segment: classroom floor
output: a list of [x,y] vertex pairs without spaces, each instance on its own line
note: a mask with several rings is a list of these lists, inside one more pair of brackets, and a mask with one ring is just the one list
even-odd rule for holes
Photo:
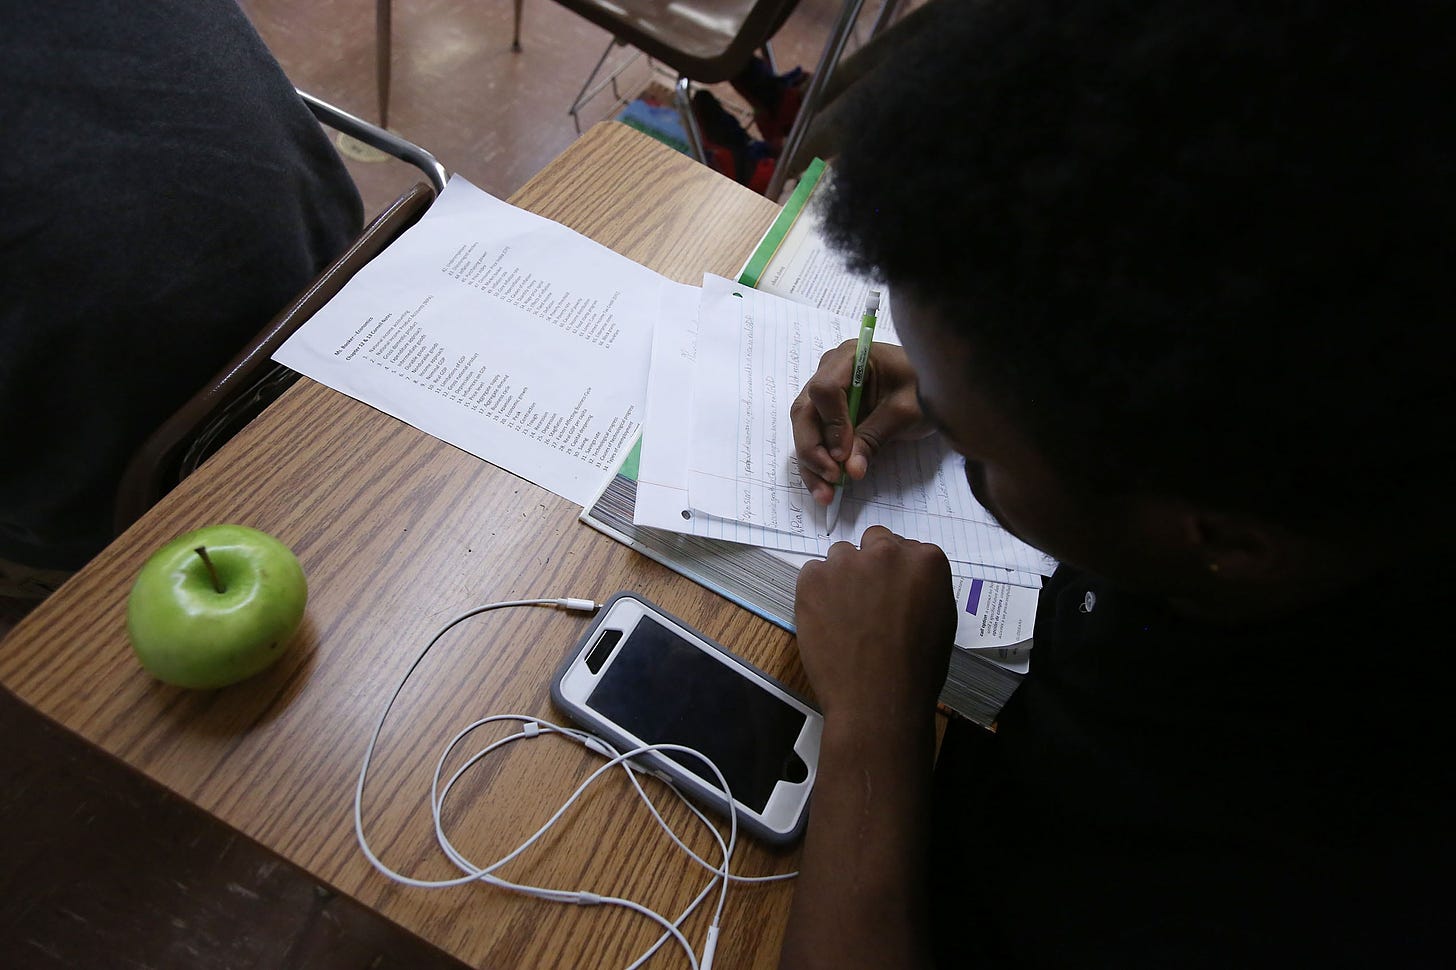
[[[513,4],[504,0],[394,0],[392,7],[392,50],[387,127],[433,153],[450,172],[457,172],[493,195],[508,196],[579,136],[568,109],[611,40],[606,32],[554,3],[532,0],[524,4],[521,52],[512,52]],[[238,0],[297,87],[377,124],[380,112],[376,67],[376,4],[370,0]],[[841,4],[835,0],[802,0],[772,43],[779,70],[815,67]],[[371,214],[381,210],[418,177],[417,170],[398,161],[364,162],[346,158]],[[654,80],[649,65],[638,60],[623,72],[619,91],[629,98]],[[606,90],[582,111],[582,127],[614,115],[618,106]],[[880,4],[866,3],[849,50],[869,31]],[[619,64],[632,55],[630,48],[614,48],[608,64]],[[741,101],[727,84],[713,87],[721,99]]]

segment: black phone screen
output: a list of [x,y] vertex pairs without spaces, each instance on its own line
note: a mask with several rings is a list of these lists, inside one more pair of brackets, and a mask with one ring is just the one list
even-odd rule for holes
[[[780,778],[799,783],[807,776],[807,767],[793,749],[807,716],[646,615],[617,647],[616,653],[588,697],[587,705],[630,733],[650,743],[674,743],[691,747],[708,756],[725,776],[734,798],[761,814]],[[700,760],[681,752],[662,752],[715,788],[720,788],[715,776]]]

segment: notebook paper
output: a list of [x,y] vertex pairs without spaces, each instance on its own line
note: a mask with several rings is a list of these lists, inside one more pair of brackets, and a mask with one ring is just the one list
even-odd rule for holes
[[827,535],[825,509],[812,501],[799,476],[788,412],[794,398],[814,372],[823,353],[858,333],[858,320],[767,294],[719,277],[706,276],[701,293],[690,406],[692,413],[687,487],[690,511],[743,526],[756,543],[822,555],[835,540],[856,541],[872,524],[940,546],[949,559],[1037,576],[1048,575],[1055,566],[1048,557],[1005,532],[971,495],[958,459],[938,436],[890,445],[880,453],[866,478],[847,488],[837,528]]

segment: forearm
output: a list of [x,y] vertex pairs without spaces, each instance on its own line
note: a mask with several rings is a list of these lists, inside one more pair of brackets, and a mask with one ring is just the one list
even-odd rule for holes
[[803,857],[781,960],[781,968],[912,968],[930,966],[927,883],[930,794],[934,752],[934,716],[928,711],[912,723],[881,723],[826,720]]

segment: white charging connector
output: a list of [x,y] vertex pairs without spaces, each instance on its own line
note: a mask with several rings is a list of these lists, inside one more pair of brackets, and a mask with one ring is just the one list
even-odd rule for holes
[[[473,722],[455,735],[439,756],[432,779],[430,797],[437,844],[464,875],[448,880],[420,880],[398,873],[377,857],[366,840],[363,823],[363,795],[370,762],[388,714],[413,672],[443,635],[460,622],[491,610],[520,606],[546,606],[592,614],[601,607],[594,599],[552,598],[495,602],[475,607],[449,620],[432,637],[404,674],[376,724],[362,759],[354,800],[355,835],[362,852],[374,867],[390,879],[416,888],[444,888],[478,881],[548,901],[579,905],[612,905],[635,911],[659,924],[665,932],[625,970],[637,970],[670,938],[684,950],[694,970],[710,970],[714,959],[729,882],[769,882],[794,878],[798,872],[752,878],[732,873],[730,863],[737,841],[737,809],[729,795],[729,835],[727,841],[707,816],[669,782],[672,791],[711,834],[723,855],[721,865],[711,864],[694,853],[663,818],[637,778],[638,771],[658,772],[635,765],[633,761],[651,752],[680,752],[694,755],[707,765],[726,794],[730,790],[726,779],[710,758],[695,749],[675,744],[644,745],[621,753],[610,743],[587,732],[519,714],[495,714]],[[712,873],[708,883],[674,921],[632,900],[584,891],[572,892],[511,881],[494,873],[535,844],[596,781],[615,768],[619,766],[660,827],[692,860]],[[521,845],[488,866],[479,866],[464,857],[446,836],[442,820],[443,802],[455,784],[478,762],[514,741],[554,735],[578,743],[608,760],[590,774],[543,825]],[[522,727],[476,752],[441,786],[445,762],[457,745],[480,726],[507,721],[519,722]],[[680,928],[716,886],[722,886],[700,959]]]

